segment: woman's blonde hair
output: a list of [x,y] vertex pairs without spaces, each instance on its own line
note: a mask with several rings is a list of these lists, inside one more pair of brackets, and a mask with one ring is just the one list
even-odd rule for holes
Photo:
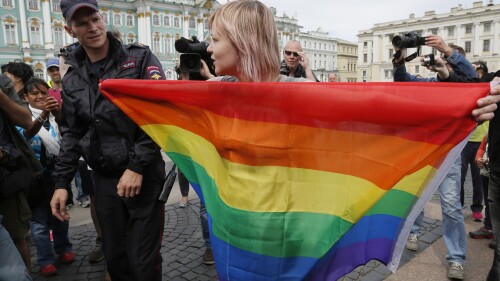
[[253,0],[237,0],[225,4],[211,15],[209,22],[211,28],[215,26],[222,36],[226,36],[237,50],[239,58],[238,62],[237,69],[246,80],[257,82],[273,82],[278,80],[280,65],[278,39],[277,30],[272,11],[261,2]]

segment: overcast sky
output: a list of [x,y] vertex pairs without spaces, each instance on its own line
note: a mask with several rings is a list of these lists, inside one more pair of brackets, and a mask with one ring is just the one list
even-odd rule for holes
[[[472,7],[472,3],[479,0],[365,0],[260,0],[267,5],[277,8],[277,15],[282,16],[284,11],[290,17],[294,17],[298,19],[298,24],[303,26],[302,31],[315,31],[320,27],[331,36],[350,41],[357,42],[357,36],[358,31],[372,28],[374,24],[379,23],[396,20],[407,19],[412,12],[417,17],[423,16],[425,11],[434,10],[437,14],[450,12],[450,9],[461,4],[464,9]],[[483,6],[487,4],[490,0],[483,0]],[[493,0],[493,4],[499,4],[500,0]]]

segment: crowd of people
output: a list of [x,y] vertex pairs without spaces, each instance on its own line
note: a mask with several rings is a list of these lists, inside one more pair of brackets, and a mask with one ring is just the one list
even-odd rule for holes
[[[105,259],[110,280],[161,280],[162,271],[161,240],[164,228],[164,203],[158,200],[165,176],[165,166],[159,147],[128,117],[100,93],[99,83],[106,79],[166,79],[161,64],[147,46],[137,44],[123,45],[106,27],[95,0],[61,0],[60,5],[66,23],[65,31],[79,42],[63,50],[59,59],[49,59],[46,64],[50,83],[35,77],[32,68],[25,63],[13,62],[2,66],[0,78],[0,208],[0,280],[30,280],[30,253],[26,237],[30,232],[36,248],[40,274],[48,276],[57,274],[56,259],[62,264],[74,262],[75,255],[68,232],[68,206],[72,204],[71,184],[76,174],[77,200],[84,207],[89,206],[96,233],[96,242],[88,257],[91,264]],[[212,75],[205,62],[201,61],[200,75],[209,81],[248,82],[318,82],[299,41],[290,40],[280,52],[274,14],[261,2],[253,0],[236,0],[223,5],[211,15],[209,22],[212,39],[207,51],[211,56],[217,76]],[[500,238],[500,163],[499,159],[500,131],[496,103],[500,101],[500,86],[493,86],[489,96],[480,99],[470,116],[481,124],[439,188],[443,215],[443,236],[448,249],[446,258],[449,262],[448,278],[464,279],[463,265],[466,258],[466,237],[462,208],[464,204],[463,183],[469,166],[472,172],[474,189],[472,208],[474,220],[482,221],[482,208],[486,206],[484,226],[468,235],[473,238]],[[438,72],[435,78],[418,78],[405,71],[404,50],[397,50],[394,60],[394,81],[449,82],[489,82],[500,73],[489,73],[485,62],[468,63],[462,48],[445,42],[440,36],[426,36],[426,44],[438,50],[442,55],[429,69]],[[206,248],[203,263],[213,264],[205,207],[201,204],[200,213]],[[423,213],[417,219],[406,244],[408,249],[417,251]],[[500,280],[500,243],[493,243],[495,256],[488,280]],[[179,171],[182,194],[180,208],[187,205],[189,184]],[[337,82],[337,75],[331,73],[328,82]],[[179,73],[180,79],[189,79],[189,73]],[[479,172],[489,167],[487,174]]]

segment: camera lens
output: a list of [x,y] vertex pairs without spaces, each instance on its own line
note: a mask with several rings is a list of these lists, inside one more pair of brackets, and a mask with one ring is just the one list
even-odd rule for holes
[[393,37],[392,42],[393,46],[398,48],[402,48],[402,41],[403,41],[401,36],[397,35]]

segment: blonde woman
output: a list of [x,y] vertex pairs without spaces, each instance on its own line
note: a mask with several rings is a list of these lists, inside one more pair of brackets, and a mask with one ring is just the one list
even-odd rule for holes
[[269,8],[259,1],[247,0],[240,0],[226,3],[210,17],[209,22],[211,29],[212,41],[207,50],[214,61],[215,70],[218,75],[225,75],[226,77],[217,77],[210,80],[212,81],[268,82],[290,82],[295,81],[306,82],[306,79],[289,77],[280,74],[280,59],[277,30],[273,14]]

